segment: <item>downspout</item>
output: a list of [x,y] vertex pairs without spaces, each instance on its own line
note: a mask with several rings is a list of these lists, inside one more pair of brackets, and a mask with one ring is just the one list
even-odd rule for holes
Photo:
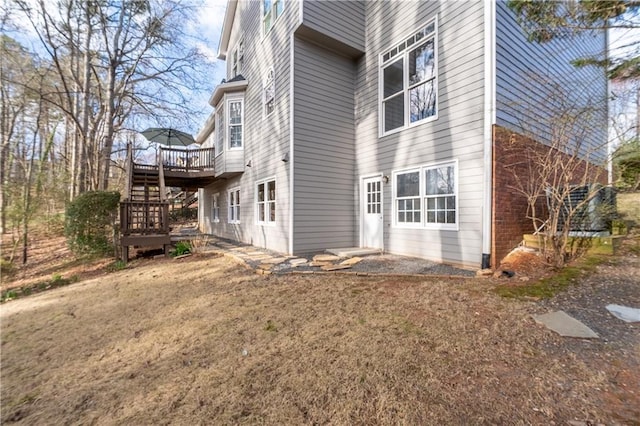
[[[290,83],[289,92],[289,159],[288,163],[289,169],[289,229],[288,254],[293,256],[294,246],[294,192],[295,188],[294,183],[294,166],[295,162],[294,155],[294,85],[294,62],[295,36],[293,31],[290,36],[290,48],[289,85]],[[303,4],[299,4],[299,8],[303,8]]]
[[482,224],[482,256],[481,265],[482,269],[490,268],[491,264],[492,229],[492,200],[493,178],[492,172],[493,166],[493,126],[496,122],[496,5],[494,0],[484,0],[484,7],[484,123],[483,146],[483,201]]

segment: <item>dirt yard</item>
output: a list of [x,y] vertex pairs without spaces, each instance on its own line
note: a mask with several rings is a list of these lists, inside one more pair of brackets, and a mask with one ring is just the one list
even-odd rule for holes
[[631,328],[632,340],[619,342],[566,340],[537,325],[529,315],[544,308],[540,303],[506,300],[492,293],[493,280],[447,280],[319,275],[257,275],[229,257],[210,254],[177,260],[161,259],[132,261],[130,268],[1,304],[1,419],[3,424],[439,424],[567,424],[569,420],[611,424],[640,424],[639,328]]

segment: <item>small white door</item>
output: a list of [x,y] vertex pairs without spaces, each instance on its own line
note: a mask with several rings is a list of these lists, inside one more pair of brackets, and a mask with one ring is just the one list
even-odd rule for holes
[[377,177],[367,178],[363,180],[363,230],[362,228],[363,236],[362,240],[363,247],[383,249],[383,226],[382,195],[382,186],[381,177]]

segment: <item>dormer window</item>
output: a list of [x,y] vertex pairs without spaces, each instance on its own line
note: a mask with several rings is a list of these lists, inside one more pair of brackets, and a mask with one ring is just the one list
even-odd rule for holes
[[269,32],[278,17],[282,15],[284,7],[284,0],[262,0],[262,9],[263,33],[266,34]]

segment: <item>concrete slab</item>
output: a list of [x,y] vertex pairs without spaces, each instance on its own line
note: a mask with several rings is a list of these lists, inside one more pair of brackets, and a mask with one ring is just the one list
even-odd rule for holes
[[364,248],[333,248],[331,249],[327,249],[326,251],[335,255],[339,257],[349,257],[370,255],[379,254],[382,252],[380,249]]
[[534,320],[562,336],[566,337],[570,337],[590,339],[599,338],[597,334],[583,323],[570,316],[563,311],[558,311],[540,315],[533,315]]

